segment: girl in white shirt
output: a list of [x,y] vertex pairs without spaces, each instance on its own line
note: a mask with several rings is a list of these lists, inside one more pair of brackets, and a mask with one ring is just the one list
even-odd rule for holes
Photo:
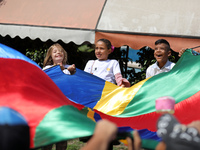
[[108,59],[109,54],[114,50],[114,47],[112,51],[112,46],[110,41],[106,39],[99,39],[96,44],[95,47],[95,56],[98,58],[95,60],[90,60],[88,61],[84,70],[84,71],[92,74],[101,78],[105,80],[123,87],[130,87],[130,84],[128,80],[124,78],[122,78],[120,67],[118,61],[112,59]]

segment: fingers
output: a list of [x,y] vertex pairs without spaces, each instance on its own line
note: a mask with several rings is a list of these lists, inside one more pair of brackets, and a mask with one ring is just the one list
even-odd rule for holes
[[123,84],[119,85],[122,87],[125,87],[125,85]]
[[128,145],[127,143],[128,150],[134,150],[133,141],[130,137],[128,137],[126,138]]
[[70,65],[75,68],[75,64]]
[[73,70],[77,69],[75,68],[75,64],[73,64],[69,67]]
[[76,69],[75,64],[73,64],[67,68],[68,70],[68,72],[69,70],[72,75],[76,72]]
[[137,130],[134,130],[133,136],[134,138],[134,150],[140,150],[141,148],[141,139]]
[[60,65],[61,70],[64,70],[66,68],[64,66]]
[[141,139],[137,130],[134,130],[133,135],[133,140],[129,137],[126,138],[126,139],[128,143],[127,148],[128,146],[128,150],[140,150],[141,148]]
[[183,48],[179,51],[179,55],[177,56],[181,57],[183,53],[184,53],[186,49],[184,48]]

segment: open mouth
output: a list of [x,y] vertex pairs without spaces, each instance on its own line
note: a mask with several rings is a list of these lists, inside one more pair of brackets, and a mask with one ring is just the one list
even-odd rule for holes
[[156,55],[156,57],[160,58],[161,57],[163,56],[161,55]]
[[58,57],[63,57],[61,55],[57,55],[59,56],[55,56]]
[[102,56],[100,54],[96,54],[97,58],[98,57]]

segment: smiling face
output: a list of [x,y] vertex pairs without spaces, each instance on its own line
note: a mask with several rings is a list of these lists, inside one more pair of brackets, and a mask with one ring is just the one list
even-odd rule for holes
[[161,68],[165,65],[168,59],[168,58],[171,54],[171,49],[170,51],[169,46],[164,43],[159,44],[155,45],[154,53],[154,57],[155,57],[158,63],[158,66]]
[[53,61],[53,65],[62,64],[62,62],[64,58],[64,52],[56,47],[54,47],[52,51],[51,56]]
[[102,60],[107,60],[108,59],[108,55],[111,53],[111,49],[108,49],[106,45],[103,41],[98,41],[95,46],[95,57],[96,55],[97,59]]

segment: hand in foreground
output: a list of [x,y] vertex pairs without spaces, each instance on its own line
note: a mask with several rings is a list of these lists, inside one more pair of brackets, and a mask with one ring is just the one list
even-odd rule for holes
[[107,120],[101,120],[97,122],[96,127],[94,133],[92,137],[89,141],[81,150],[105,150],[107,149],[110,142],[115,139],[117,132],[117,126],[113,123]]
[[108,141],[109,142],[115,139],[116,138],[117,130],[118,130],[117,126],[113,123],[107,120],[102,120],[98,121],[98,122],[95,129],[94,136],[99,136],[105,139],[106,137]]
[[126,139],[128,143],[128,144],[127,147],[128,145],[128,150],[140,150],[141,148],[141,139],[137,130],[134,130],[133,135],[133,140],[129,137],[126,138]]

